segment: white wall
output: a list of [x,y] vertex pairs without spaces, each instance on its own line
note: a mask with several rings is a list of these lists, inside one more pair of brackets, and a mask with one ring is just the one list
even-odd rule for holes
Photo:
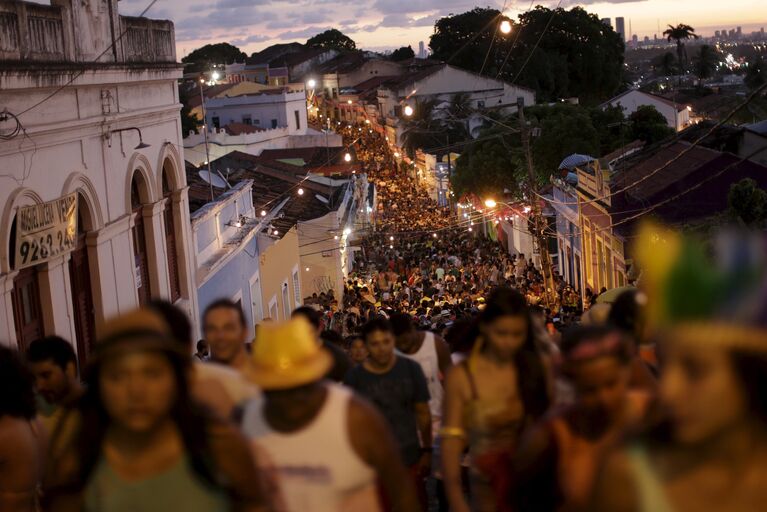
[[615,106],[621,106],[626,117],[637,111],[640,106],[654,106],[666,119],[668,126],[678,131],[682,130],[688,126],[690,122],[690,112],[682,105],[676,107],[656,97],[637,90],[633,90],[625,94],[614,100],[607,102],[608,105]]
[[[88,206],[91,221],[87,239],[97,333],[106,318],[127,311],[139,305],[134,267],[130,191],[131,178],[137,171],[145,180],[143,216],[146,229],[152,297],[169,297],[170,289],[162,209],[167,200],[173,204],[182,300],[178,303],[197,325],[196,290],[193,283],[194,254],[192,250],[177,90],[181,69],[173,64],[149,68],[133,64],[89,69],[68,86],[58,91],[72,76],[57,69],[40,68],[15,73],[11,67],[0,78],[0,105],[17,114],[54,93],[50,98],[21,117],[27,135],[0,144],[0,173],[10,175],[0,178],[0,304],[0,343],[17,345],[11,300],[15,270],[9,267],[10,225],[19,206],[49,201],[75,191],[80,192]],[[68,267],[70,255],[66,254],[39,266],[40,290],[46,334],[57,334],[74,341],[75,333]],[[162,198],[162,166],[168,169],[174,192],[169,199]],[[139,139],[135,130],[108,135],[114,129],[138,127],[148,148],[136,150]]]
[[[265,129],[271,129],[279,127],[288,128],[290,134],[306,133],[307,125],[307,116],[305,92],[287,92],[280,94],[263,94],[232,97],[212,98],[206,101],[206,119],[209,126],[214,126],[213,118],[218,118],[220,127],[233,123],[244,123],[244,116],[250,116],[254,127]],[[298,115],[298,124],[296,120],[296,111]]]

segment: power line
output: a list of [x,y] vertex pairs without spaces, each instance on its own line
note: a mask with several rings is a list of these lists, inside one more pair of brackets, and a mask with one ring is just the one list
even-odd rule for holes
[[[83,74],[85,73],[85,66],[73,75],[71,79],[44,98],[21,112],[17,115],[20,117],[51,99],[60,92],[69,86]],[[125,30],[103,51],[90,64],[94,64],[98,63],[100,58],[113,48],[123,38],[127,32],[129,27],[126,26]],[[159,0],[152,0],[149,4],[138,16],[139,18],[144,16],[154,5]]]
[[[593,199],[576,203],[559,201],[537,194],[536,195],[550,203],[566,205],[591,204],[603,201],[615,195],[625,192],[646,181],[665,169],[677,161],[697,147],[703,141],[724,125],[728,121],[740,110],[746,106],[758,96],[763,91],[767,90],[767,82],[752,92],[749,96],[725,117],[719,121],[705,133],[683,150],[656,169],[627,185],[603,196],[593,198]],[[678,142],[682,134],[677,134],[674,139],[664,144],[664,147],[668,147],[672,144]]]

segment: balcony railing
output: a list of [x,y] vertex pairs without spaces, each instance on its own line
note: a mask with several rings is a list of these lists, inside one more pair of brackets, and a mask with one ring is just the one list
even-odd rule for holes
[[[80,55],[77,49],[87,45],[76,44],[76,37],[88,37],[87,30],[81,30],[77,23],[93,23],[94,19],[82,21],[82,10],[79,19],[72,4],[80,0],[55,0],[51,6],[16,0],[0,0],[0,61],[90,62],[106,48],[97,48],[94,55]],[[115,16],[114,50],[104,53],[99,62],[176,62],[174,25],[171,21],[123,16]],[[104,13],[102,17],[95,19],[96,24],[110,24],[110,13]]]

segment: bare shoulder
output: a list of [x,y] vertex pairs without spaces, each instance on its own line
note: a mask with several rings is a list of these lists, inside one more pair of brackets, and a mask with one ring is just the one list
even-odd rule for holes
[[599,472],[592,498],[593,510],[608,512],[640,512],[640,498],[628,449],[621,448],[612,451],[604,459]]

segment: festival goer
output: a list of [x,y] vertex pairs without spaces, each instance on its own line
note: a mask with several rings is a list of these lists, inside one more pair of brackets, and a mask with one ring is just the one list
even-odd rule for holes
[[4,347],[0,347],[0,414],[0,510],[12,512],[37,512],[38,508],[38,493],[45,461],[46,443],[45,429],[42,424],[36,417],[35,397],[33,388],[34,378],[21,360],[16,352]]
[[206,414],[189,395],[188,376],[190,361],[189,352],[180,350],[167,325],[158,314],[147,310],[138,310],[107,322],[104,326],[85,374],[85,393],[75,408],[69,410],[76,422],[62,421],[62,428],[53,434],[45,483],[45,510],[58,511],[119,512],[138,511],[149,512],[175,510],[195,511],[266,510],[256,468],[245,440],[233,427]]
[[204,311],[202,321],[205,338],[211,348],[211,360],[218,363],[232,368],[240,373],[251,382],[255,382],[255,371],[253,367],[246,348],[246,344],[249,340],[246,319],[241,307],[228,299],[221,299],[210,304]]
[[[238,406],[258,395],[259,389],[240,372],[228,366],[214,362],[204,362],[197,357],[193,357],[190,369],[190,393],[198,402],[219,415],[220,419],[230,419]],[[174,339],[179,343],[179,350],[187,354],[191,350],[192,340],[192,327],[185,313],[175,306],[164,300],[154,300],[149,303],[148,307],[161,315],[170,329]]]
[[[523,429],[546,411],[550,403],[548,378],[543,361],[535,340],[529,310],[523,295],[513,289],[499,288],[491,292],[485,307],[479,315],[471,336],[476,339],[474,351],[469,358],[449,371],[446,379],[442,437],[442,462],[447,496],[452,510],[456,512],[508,510],[509,472],[511,456]],[[471,458],[471,507],[464,496],[461,478],[461,462],[463,450],[468,446]]]
[[359,335],[349,336],[348,340],[347,340],[349,355],[354,364],[361,364],[366,360],[369,354],[363,337]]
[[348,355],[339,347],[334,343],[329,343],[324,341],[321,336],[323,331],[322,319],[320,314],[313,308],[307,306],[303,306],[293,310],[292,317],[300,316],[307,320],[314,329],[317,342],[329,351],[333,357],[334,363],[328,374],[328,378],[336,382],[342,382],[349,369],[352,365]]
[[51,336],[32,341],[27,349],[26,354],[26,360],[35,378],[35,389],[52,408],[48,414],[41,414],[42,420],[49,433],[55,429],[65,407],[73,403],[81,396],[83,389],[78,376],[77,359],[72,345],[61,337]]
[[525,435],[513,461],[514,491],[511,496],[514,511],[568,511],[587,510],[599,466],[607,453],[629,428],[637,428],[644,417],[652,396],[645,392],[630,389],[632,355],[631,342],[616,328],[601,327],[576,327],[567,333],[561,346],[564,359],[563,372],[573,384],[576,396],[574,404],[550,415]]
[[254,348],[253,359],[258,372],[258,384],[264,391],[263,396],[249,403],[243,416],[243,428],[247,435],[257,443],[258,459],[262,470],[274,473],[288,512],[348,512],[381,510],[377,489],[380,481],[396,511],[412,512],[418,509],[415,493],[399,454],[395,441],[383,417],[370,405],[340,385],[322,380],[334,364],[331,354],[317,344],[312,326],[300,315],[284,325],[273,325],[260,329]]
[[736,511],[762,510],[767,500],[767,387],[767,266],[764,237],[725,233],[704,244],[651,225],[639,234],[637,261],[643,270],[642,283],[648,295],[651,329],[658,334],[663,351],[659,396],[666,418],[629,442],[607,460],[597,484],[593,509],[607,512]]
[[387,420],[395,435],[405,464],[408,467],[418,493],[422,510],[426,509],[425,479],[431,472],[432,437],[428,386],[420,365],[410,359],[396,355],[395,340],[391,324],[382,317],[367,322],[362,331],[369,353],[366,361],[350,370],[345,379],[345,384],[373,403]]
[[207,342],[204,340],[199,340],[196,345],[195,357],[201,361],[207,361],[209,358],[209,348]]

